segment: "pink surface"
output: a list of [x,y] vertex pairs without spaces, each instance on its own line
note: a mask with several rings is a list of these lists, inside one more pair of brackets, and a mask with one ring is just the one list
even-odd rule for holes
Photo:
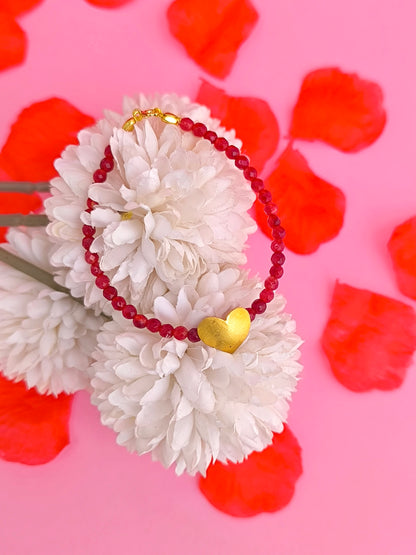
[[[260,15],[259,23],[241,50],[230,76],[224,81],[212,80],[188,58],[182,46],[169,35],[165,14],[169,0],[137,0],[116,11],[95,8],[84,1],[45,0],[37,9],[19,19],[28,36],[29,46],[26,64],[0,74],[0,145],[20,110],[35,101],[58,95],[97,118],[104,108],[120,109],[122,95],[135,92],[172,91],[195,96],[202,76],[236,96],[258,96],[268,101],[278,118],[283,138],[289,126],[290,116],[303,76],[315,68],[336,65],[379,83],[384,90],[388,121],[385,132],[373,146],[355,155],[342,154],[322,144],[295,143],[318,175],[341,188],[347,196],[346,222],[339,236],[308,257],[289,253],[281,291],[288,297],[288,310],[297,317],[299,333],[306,339],[303,351],[304,374],[288,420],[303,449],[304,472],[290,506],[279,512],[239,521],[212,508],[198,490],[195,478],[177,477],[146,457],[133,456],[115,444],[113,433],[99,425],[99,418],[84,392],[76,396],[71,423],[71,444],[52,463],[34,468],[0,461],[0,552],[9,555],[37,555],[190,554],[369,555],[405,555],[415,553],[414,502],[416,495],[416,453],[414,437],[416,375],[411,367],[402,387],[394,392],[355,394],[338,385],[318,344],[328,313],[332,289],[335,279],[400,299],[415,307],[415,303],[400,294],[395,282],[386,244],[395,225],[416,214],[415,173],[416,84],[412,72],[415,62],[414,3],[407,0],[394,12],[391,1],[353,0],[347,2],[254,0]],[[250,265],[264,275],[268,269],[267,239],[259,234],[251,240]]]

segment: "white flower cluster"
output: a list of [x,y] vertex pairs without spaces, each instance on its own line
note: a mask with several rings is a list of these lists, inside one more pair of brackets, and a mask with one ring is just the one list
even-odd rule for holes
[[[240,147],[233,134],[222,129],[206,108],[174,95],[140,97],[125,100],[123,115],[107,112],[104,119],[79,134],[79,146],[69,146],[55,164],[60,176],[52,181],[51,197],[44,202],[50,222],[47,230],[17,231],[9,233],[10,250],[55,275],[55,280],[68,288],[74,297],[84,297],[84,305],[3,265],[0,289],[0,364],[5,374],[12,379],[25,379],[27,384],[47,393],[71,392],[89,386],[103,423],[117,432],[117,442],[140,454],[149,452],[166,466],[175,465],[177,472],[204,473],[212,460],[239,462],[253,451],[260,451],[271,442],[273,432],[280,432],[287,415],[288,402],[297,384],[300,339],[295,333],[295,322],[283,312],[285,300],[278,294],[265,313],[253,322],[247,339],[232,355],[198,343],[163,337],[135,327],[111,307],[95,284],[84,257],[82,225],[91,225],[97,230],[90,250],[99,254],[100,266],[123,297],[148,317],[155,317],[174,326],[196,327],[206,316],[225,317],[233,308],[249,306],[259,293],[259,285],[238,268],[245,262],[244,249],[247,237],[257,227],[246,212],[255,198],[241,172],[208,142],[155,119],[139,122],[130,134],[120,128],[134,109],[155,107],[202,122]],[[94,185],[92,176],[99,166],[109,144],[116,164],[104,183]],[[90,213],[85,212],[87,197],[98,203]]]
[[[248,234],[255,231],[256,226],[247,213],[255,198],[250,186],[233,163],[207,141],[154,118],[140,122],[131,134],[122,130],[121,126],[137,105],[146,108],[153,106],[206,123],[208,127],[234,141],[234,135],[220,128],[218,121],[210,119],[208,109],[172,95],[148,98],[143,96],[125,101],[125,112],[123,116],[110,113],[95,126],[79,133],[80,146],[69,146],[55,164],[60,176],[52,181],[52,197],[45,202],[46,211],[51,223],[47,230],[58,247],[53,254],[52,263],[63,270],[64,283],[75,296],[83,296],[88,307],[99,304],[104,311],[108,306],[95,286],[93,277],[85,260],[82,245],[81,221],[96,228],[95,241],[89,250],[99,253],[101,266],[121,294],[130,302],[137,304],[147,298],[150,305],[156,295],[164,294],[168,290],[179,290],[185,283],[193,283],[206,271],[224,264],[241,265],[246,261],[243,251]],[[93,172],[98,169],[108,143],[115,159],[115,166],[103,184],[93,184]],[[85,211],[88,196],[99,205],[89,215]],[[130,219],[123,219],[129,213]]]
[[[0,367],[5,376],[16,381],[24,380],[29,387],[36,387],[40,393],[51,393],[56,395],[62,392],[71,393],[89,386],[87,370],[92,362],[91,354],[95,347],[97,333],[106,319],[93,313],[64,293],[56,291],[4,263],[0,263]],[[40,268],[49,272],[53,270],[49,261],[52,246],[49,238],[43,229],[32,228],[25,232],[13,230],[8,233],[9,245],[2,245],[15,254]]]
[[[273,301],[268,312],[253,322],[247,339],[233,355],[208,347],[201,342],[194,344],[174,339],[162,339],[147,331],[128,329],[120,317],[106,324],[98,337],[98,346],[92,371],[93,403],[97,405],[101,413],[102,422],[119,433],[117,442],[140,454],[149,452],[166,466],[176,464],[177,473],[183,472],[204,474],[211,460],[239,462],[254,450],[261,451],[272,441],[272,431],[281,432],[287,415],[288,401],[296,386],[300,365],[297,361],[299,338],[295,333],[295,322],[282,312],[285,302],[280,294]],[[244,307],[251,303],[259,292],[254,283],[236,269],[228,269],[218,273],[210,272],[201,277],[196,287],[184,286],[177,295],[158,296],[154,302],[154,313],[160,320],[193,327],[206,315],[224,315],[242,302]]]

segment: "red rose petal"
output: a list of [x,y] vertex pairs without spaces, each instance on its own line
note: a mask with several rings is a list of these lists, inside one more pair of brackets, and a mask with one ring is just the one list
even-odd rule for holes
[[258,19],[258,14],[249,0],[175,0],[169,7],[167,13],[170,31],[184,46],[191,58],[213,76],[224,78],[229,74],[236,58],[238,49],[250,34]]
[[358,289],[337,282],[333,294],[330,316],[322,336],[322,344],[336,379],[351,391],[367,391],[372,389],[389,390],[397,388],[403,383],[407,367],[412,363],[412,355],[416,348],[416,315],[413,308],[399,301],[365,290]]
[[290,133],[295,138],[310,140],[321,140],[344,152],[356,152],[370,145],[379,137],[383,130],[386,122],[386,113],[383,106],[383,92],[378,84],[362,79],[357,74],[347,74],[336,68],[325,68],[311,72],[304,78],[298,100],[294,110]]
[[0,0],[0,12],[7,12],[15,16],[32,9],[43,0]]
[[416,216],[411,218],[395,228],[391,237],[388,243],[388,249],[393,262],[394,268],[399,289],[404,294],[416,300]]
[[[31,195],[22,193],[0,193],[0,214],[12,214],[16,213],[25,214],[39,210],[42,206],[42,200],[35,194]],[[4,227],[0,227],[0,242],[5,241],[5,236],[8,228]]]
[[86,0],[88,3],[92,5],[97,7],[108,8],[117,8],[122,6],[131,2],[133,0]]
[[24,60],[26,51],[26,36],[24,32],[12,16],[5,12],[0,12],[0,71],[19,64]]
[[69,442],[68,424],[72,400],[72,396],[62,394],[57,397],[46,395],[41,395],[33,389],[27,390],[23,382],[16,383],[8,380],[0,375],[0,457],[8,461],[17,462],[29,465],[45,464],[55,458]]
[[243,143],[242,152],[249,155],[252,165],[260,172],[266,162],[276,150],[279,139],[279,129],[277,121],[267,102],[258,98],[248,97],[234,97],[226,95],[223,89],[218,88],[203,80],[197,96],[197,101],[208,106],[211,110],[212,116],[219,119],[226,128],[234,128],[237,136]]
[[[272,193],[273,200],[278,205],[280,218],[283,226],[286,230],[285,244],[292,251],[301,254],[308,254],[317,250],[321,243],[331,240],[338,234],[342,226],[345,209],[345,196],[341,190],[313,174],[302,154],[289,145],[279,159],[276,168],[266,181],[266,186]],[[256,219],[262,231],[271,236],[262,204],[256,202]]]
[[68,144],[73,144],[77,142],[77,134],[79,130],[94,123],[94,119],[83,113],[66,101],[58,98],[53,98],[33,104],[21,112],[17,120],[13,125],[8,138],[0,154],[0,164],[13,180],[42,181],[51,179],[56,173],[53,166],[54,161]]
[[264,512],[275,512],[288,504],[294,495],[295,485],[302,472],[301,449],[294,435],[287,426],[281,434],[274,434],[272,444],[260,453],[254,452],[243,463],[225,465],[219,462],[215,463],[208,468],[206,478],[200,478],[199,485],[201,491],[211,504],[221,511],[233,516],[248,517]]

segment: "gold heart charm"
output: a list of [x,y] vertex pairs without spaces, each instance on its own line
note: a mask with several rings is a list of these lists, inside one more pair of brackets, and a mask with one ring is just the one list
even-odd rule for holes
[[240,307],[231,311],[225,320],[214,317],[208,317],[201,321],[197,329],[200,339],[206,344],[219,350],[230,353],[234,353],[237,348],[241,345],[246,338],[249,332],[251,321],[249,313],[246,309]]

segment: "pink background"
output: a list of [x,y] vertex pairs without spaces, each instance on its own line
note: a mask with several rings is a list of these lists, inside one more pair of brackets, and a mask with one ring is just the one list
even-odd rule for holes
[[[317,174],[341,188],[347,196],[346,222],[339,236],[308,257],[288,253],[286,276],[281,286],[305,343],[303,350],[304,374],[292,406],[289,423],[303,448],[304,471],[290,506],[279,512],[240,521],[216,511],[198,491],[196,479],[186,476],[179,478],[148,458],[133,456],[115,444],[113,433],[100,425],[98,415],[85,393],[76,395],[71,422],[71,444],[52,463],[35,468],[0,461],[0,552],[9,555],[209,554],[402,555],[416,553],[414,502],[416,495],[416,453],[414,437],[416,375],[411,367],[402,387],[394,392],[355,394],[336,383],[318,343],[327,315],[335,279],[415,304],[398,292],[385,245],[394,226],[416,213],[415,193],[416,111],[414,4],[411,0],[396,2],[368,0],[333,1],[329,0],[253,0],[261,19],[248,41],[244,44],[230,76],[223,82],[207,76],[186,54],[181,45],[169,34],[165,13],[170,0],[135,0],[120,10],[95,9],[83,0],[45,0],[37,9],[19,19],[29,38],[28,58],[22,66],[0,73],[0,145],[20,110],[33,102],[55,96],[63,97],[85,112],[99,118],[104,108],[120,109],[122,95],[136,92],[173,91],[195,96],[202,76],[233,95],[251,95],[267,99],[278,118],[283,138],[287,131],[291,112],[304,74],[316,68],[335,65],[382,85],[389,122],[381,138],[371,147],[355,155],[344,155],[322,144],[295,143]],[[251,242],[250,265],[264,275],[268,267],[267,240],[259,233]]]

